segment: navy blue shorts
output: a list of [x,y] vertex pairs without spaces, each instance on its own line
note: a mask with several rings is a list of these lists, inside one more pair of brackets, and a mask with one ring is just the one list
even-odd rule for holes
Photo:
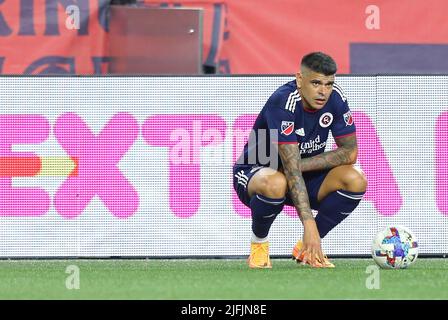
[[[256,172],[265,167],[254,165],[242,165],[238,164],[233,167],[233,186],[241,202],[250,208],[250,198],[248,194],[247,187],[250,180]],[[330,170],[326,170],[322,171],[303,172],[303,175],[309,198],[311,208],[318,211],[319,205],[317,198],[320,187],[325,178]],[[289,194],[286,195],[285,205],[294,206],[293,202]]]

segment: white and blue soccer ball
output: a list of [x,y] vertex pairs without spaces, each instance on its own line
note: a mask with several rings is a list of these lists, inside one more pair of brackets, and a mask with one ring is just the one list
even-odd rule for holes
[[388,226],[378,232],[373,241],[372,246],[372,256],[374,260],[381,268],[392,269],[404,269],[415,263],[418,256],[418,244],[415,236],[410,230],[402,226]]

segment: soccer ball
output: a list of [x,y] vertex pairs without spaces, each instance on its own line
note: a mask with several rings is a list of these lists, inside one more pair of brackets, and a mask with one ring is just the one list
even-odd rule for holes
[[416,261],[418,254],[418,244],[416,238],[410,230],[402,226],[388,226],[378,232],[373,241],[372,246],[372,256],[374,260],[381,268],[394,269],[403,269],[408,267]]

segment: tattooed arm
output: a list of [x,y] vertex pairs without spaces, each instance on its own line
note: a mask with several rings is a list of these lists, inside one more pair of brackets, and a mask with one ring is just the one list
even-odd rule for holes
[[278,147],[279,154],[283,165],[283,169],[288,185],[290,195],[304,227],[303,244],[303,248],[301,251],[307,251],[312,262],[317,255],[320,259],[323,259],[323,255],[321,247],[320,238],[316,224],[310,207],[308,195],[303,177],[301,171],[301,159],[299,149],[297,144],[279,144]]
[[301,171],[304,172],[309,171],[330,169],[336,167],[336,166],[352,164],[356,163],[357,156],[358,150],[357,143],[356,134],[334,139],[338,147],[336,150],[328,151],[312,157],[306,158],[301,160]]

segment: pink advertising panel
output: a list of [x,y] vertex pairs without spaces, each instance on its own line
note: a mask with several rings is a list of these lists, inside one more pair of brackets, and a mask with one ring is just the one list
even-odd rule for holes
[[[1,79],[0,153],[0,257],[143,256],[239,256],[247,254],[250,240],[250,212],[238,199],[232,187],[232,166],[247,140],[254,121],[269,95],[279,86],[292,78],[287,76],[250,77],[5,77]],[[322,241],[328,255],[368,255],[373,236],[380,227],[387,224],[404,224],[418,235],[422,253],[447,253],[448,235],[448,95],[439,94],[448,84],[448,77],[340,77],[336,80],[345,90],[357,129],[359,152],[356,166],[364,171],[369,183],[364,199],[354,213]],[[272,254],[287,255],[303,230],[294,208],[286,207],[271,229]],[[391,90],[392,85],[405,88],[415,87],[415,91]],[[336,148],[331,136],[326,150]]]

